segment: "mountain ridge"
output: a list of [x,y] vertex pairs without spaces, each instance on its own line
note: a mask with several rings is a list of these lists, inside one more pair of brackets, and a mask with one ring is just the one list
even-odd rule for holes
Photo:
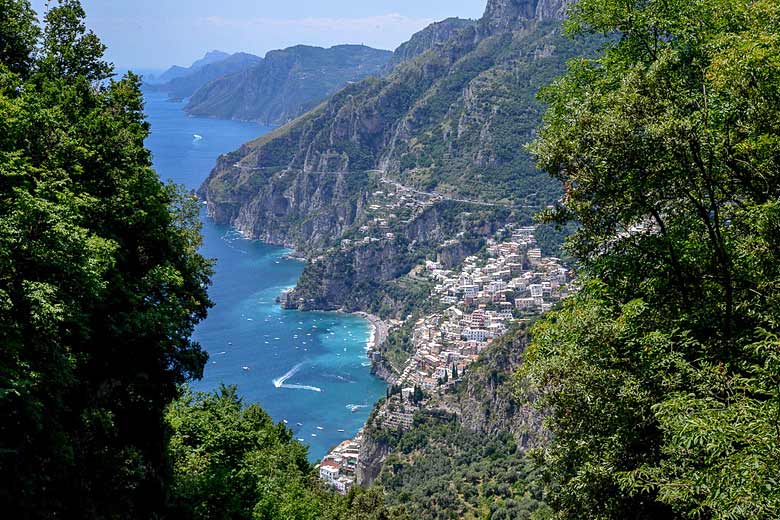
[[226,58],[208,62],[194,68],[186,69],[186,73],[180,75],[163,84],[147,84],[146,88],[167,93],[170,99],[179,101],[188,98],[201,87],[218,78],[237,72],[262,60],[262,58],[248,53],[239,52],[230,55]]
[[285,49],[270,51],[262,60],[232,74],[218,78],[204,85],[193,93],[185,109],[190,115],[254,121],[264,124],[279,124],[284,123],[312,108],[350,82],[359,81],[369,76],[380,73],[392,56],[391,52],[360,45],[339,45],[327,48],[299,45]]
[[[566,1],[490,0],[485,16],[477,23],[452,32],[451,38],[396,66],[390,74],[348,86],[310,112],[221,158],[198,192],[207,203],[209,214],[221,223],[234,226],[247,236],[291,247],[311,260],[296,289],[289,294],[285,304],[292,307],[400,312],[414,297],[415,291],[397,285],[400,276],[425,257],[455,250],[471,255],[480,242],[473,230],[491,230],[482,223],[530,222],[534,212],[560,199],[562,186],[537,169],[524,147],[533,137],[544,110],[536,91],[564,72],[568,59],[592,53],[601,40],[571,39],[562,34],[560,14]],[[385,262],[382,270],[374,262]]]

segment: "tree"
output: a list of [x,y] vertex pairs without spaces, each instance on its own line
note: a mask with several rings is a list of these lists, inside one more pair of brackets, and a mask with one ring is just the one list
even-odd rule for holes
[[534,339],[522,377],[540,396],[540,405],[548,409],[553,440],[542,455],[555,485],[552,500],[561,515],[573,518],[658,518],[684,516],[707,518],[774,518],[780,515],[780,488],[775,484],[780,453],[780,431],[775,427],[780,408],[777,372],[780,295],[780,48],[780,5],[776,1],[700,0],[682,2],[652,1],[582,0],[572,7],[568,30],[606,33],[613,38],[600,59],[573,62],[568,73],[542,94],[549,107],[540,136],[532,147],[541,167],[564,183],[566,194],[560,205],[544,215],[547,221],[563,224],[575,220],[580,226],[567,245],[580,264],[584,290],[533,330]]
[[412,399],[413,404],[418,404],[423,400],[424,396],[422,389],[419,386],[415,385],[413,392]]
[[30,71],[34,57],[34,53],[40,32],[34,12],[28,0],[0,0],[0,61],[14,74],[27,75]]
[[58,6],[50,9],[45,16],[45,24],[40,67],[50,77],[58,77],[72,80],[79,78],[92,82],[106,80],[112,74],[112,66],[103,60],[106,47],[92,31],[87,31],[84,21],[85,13],[79,0],[59,0]]
[[32,16],[27,1],[3,2],[0,23],[2,34],[0,73],[0,381],[0,507],[20,518],[152,518],[163,509],[166,476],[164,407],[179,395],[179,384],[201,374],[207,356],[190,337],[195,325],[207,315],[210,263],[200,255],[199,212],[196,202],[175,188],[160,183],[143,142],[150,131],[144,119],[139,77],[131,74],[119,81],[107,81],[110,70],[102,59],[103,45],[83,26],[83,11],[77,1],[67,0],[48,10],[40,54],[33,52]]
[[170,514],[174,518],[207,519],[231,518],[296,519],[319,518],[320,503],[329,498],[315,486],[304,446],[294,441],[291,433],[283,424],[275,425],[269,416],[256,405],[245,407],[239,398],[235,387],[223,388],[215,394],[186,394],[168,410],[167,419],[173,433],[168,449],[174,472],[170,496]]
[[188,391],[168,409],[166,419],[173,433],[167,452],[173,466],[173,478],[170,490],[168,516],[174,518],[218,520],[240,518],[270,520],[379,520],[406,519],[403,510],[391,510],[384,504],[384,493],[376,489],[371,490],[353,489],[345,499],[321,486],[307,459],[307,448],[293,439],[292,432],[281,423],[277,424],[257,405],[244,406],[235,387],[224,387],[212,394],[194,394]]

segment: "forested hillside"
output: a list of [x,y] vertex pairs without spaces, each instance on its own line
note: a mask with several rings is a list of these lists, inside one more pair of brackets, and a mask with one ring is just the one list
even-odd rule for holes
[[780,102],[780,3],[774,0],[696,0],[687,2],[582,0],[573,9],[569,29],[621,35],[600,59],[573,63],[567,75],[544,92],[549,108],[534,150],[541,166],[568,188],[561,205],[547,213],[548,220],[581,224],[567,246],[578,260],[583,290],[532,330],[534,339],[521,375],[525,386],[538,393],[552,438],[540,458],[550,477],[551,502],[561,518],[671,518],[768,519],[780,517],[780,385]]

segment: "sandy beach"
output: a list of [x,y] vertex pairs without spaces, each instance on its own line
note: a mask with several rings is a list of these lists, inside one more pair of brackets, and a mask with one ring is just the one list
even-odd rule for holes
[[368,351],[373,351],[379,348],[385,341],[387,339],[389,327],[387,323],[382,320],[377,316],[363,312],[357,312],[353,314],[360,316],[369,321],[371,328],[371,333],[367,345]]

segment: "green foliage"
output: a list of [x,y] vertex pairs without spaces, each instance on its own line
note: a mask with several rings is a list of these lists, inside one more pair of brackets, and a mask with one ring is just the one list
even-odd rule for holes
[[12,72],[18,74],[25,74],[29,72],[33,63],[33,56],[40,32],[37,23],[35,13],[32,9],[29,0],[0,0],[0,61]]
[[173,484],[170,491],[170,515],[175,518],[210,519],[228,518],[297,519],[320,518],[320,498],[325,496],[314,483],[311,469],[306,458],[306,448],[292,439],[291,432],[281,424],[275,426],[270,417],[256,405],[243,407],[234,388],[224,388],[215,395],[202,394],[195,396],[189,393],[171,406],[167,414],[167,421],[173,433],[167,451],[173,467]]
[[509,434],[485,436],[464,429],[454,419],[443,416],[432,415],[419,417],[411,431],[404,433],[393,445],[395,452],[389,456],[384,465],[377,484],[387,491],[389,504],[405,504],[413,518],[421,520],[447,519],[538,520],[550,518],[549,510],[543,501],[543,488],[538,474]]
[[45,26],[42,43],[42,54],[40,64],[41,71],[50,78],[60,78],[71,81],[79,79],[90,81],[104,81],[112,74],[112,66],[102,59],[106,48],[92,31],[87,31],[84,21],[85,14],[79,0],[59,0],[58,6],[50,9],[45,16]]
[[168,517],[179,519],[200,519],[325,520],[402,520],[406,518],[402,510],[392,510],[385,507],[383,494],[377,490],[355,489],[345,499],[322,487],[307,460],[307,449],[292,438],[292,432],[282,424],[274,424],[269,416],[257,405],[243,406],[235,387],[224,388],[213,394],[193,394],[188,392],[168,409],[166,420],[172,431],[167,453],[173,468],[172,484],[168,499]]
[[[64,1],[48,10],[42,41],[37,42],[27,1],[1,2],[0,99],[0,407],[0,508],[21,518],[77,517],[86,518],[150,517],[162,507],[165,433],[162,410],[178,393],[177,385],[201,374],[206,356],[189,335],[210,306],[206,291],[211,266],[199,253],[198,209],[194,201],[159,181],[143,143],[148,133],[137,76],[131,74],[119,81],[106,81],[110,70],[102,59],[103,46],[83,25],[83,12],[77,1]],[[33,43],[39,43],[40,53],[32,53]]]
[[780,133],[780,4],[774,1],[699,0],[686,2],[582,0],[573,9],[569,29],[620,35],[599,59],[573,62],[568,74],[547,90],[544,97],[550,108],[534,150],[542,167],[565,184],[564,203],[546,216],[559,223],[575,219],[580,226],[567,245],[582,267],[584,290],[534,329],[534,343],[522,374],[549,414],[553,441],[541,454],[553,486],[551,500],[562,518],[777,518],[780,514],[780,488],[777,484],[780,404],[777,376],[780,286]]

